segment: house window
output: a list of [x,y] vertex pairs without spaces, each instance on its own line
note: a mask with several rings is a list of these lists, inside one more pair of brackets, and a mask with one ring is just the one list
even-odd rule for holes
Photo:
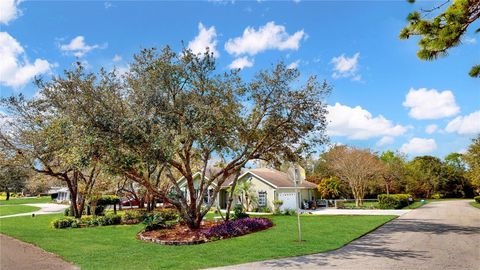
[[258,194],[258,205],[262,207],[265,206],[267,206],[267,192],[265,191],[259,191]]

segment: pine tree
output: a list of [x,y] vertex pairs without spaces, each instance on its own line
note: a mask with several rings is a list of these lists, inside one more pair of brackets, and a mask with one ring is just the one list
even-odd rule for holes
[[[422,10],[411,13],[407,16],[408,25],[400,31],[400,39],[408,39],[413,36],[421,36],[418,44],[420,48],[417,53],[418,57],[423,60],[434,60],[439,57],[447,55],[448,50],[461,44],[462,37],[466,32],[469,26],[480,17],[480,0],[455,0],[442,12],[432,19],[426,18],[430,15],[441,9],[452,1],[447,0],[443,3],[428,10]],[[471,68],[469,75],[472,77],[480,77],[480,65],[476,65]],[[412,4],[416,0],[408,0]],[[480,27],[475,32],[480,33]]]

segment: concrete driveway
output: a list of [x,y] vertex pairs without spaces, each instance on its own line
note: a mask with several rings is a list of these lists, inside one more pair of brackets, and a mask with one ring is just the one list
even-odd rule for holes
[[319,269],[360,269],[364,270],[377,269],[429,269],[433,270],[446,269],[480,270],[480,210],[470,206],[466,200],[432,202],[420,208],[405,214],[363,237],[354,241],[340,249],[325,253],[251,263],[220,268],[219,269]]

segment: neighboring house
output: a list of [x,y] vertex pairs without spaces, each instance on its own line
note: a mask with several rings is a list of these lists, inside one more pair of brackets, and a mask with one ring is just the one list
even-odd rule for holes
[[70,200],[70,193],[67,187],[52,187],[48,192],[48,194],[53,195],[54,200],[57,202],[71,201]]
[[[266,168],[249,169],[242,173],[239,177],[237,184],[243,181],[250,181],[252,184],[252,188],[255,192],[258,198],[258,207],[265,207],[274,208],[273,200],[279,200],[283,201],[283,205],[281,206],[281,210],[288,209],[296,209],[297,196],[299,196],[300,208],[303,201],[307,200],[317,199],[317,190],[315,184],[307,181],[301,181],[298,185],[298,193],[295,193],[295,185],[288,177],[286,173],[274,169]],[[234,180],[232,176],[222,184],[221,189],[217,196],[215,204],[225,210],[228,200],[229,188]],[[203,201],[207,204],[212,198],[210,197],[216,185],[215,181]],[[198,185],[201,175],[200,171],[193,175],[194,179],[194,188],[198,190]],[[187,196],[186,180],[182,177],[179,181],[180,186]],[[238,198],[234,198],[234,203],[239,203]],[[211,173],[206,173],[207,180]]]

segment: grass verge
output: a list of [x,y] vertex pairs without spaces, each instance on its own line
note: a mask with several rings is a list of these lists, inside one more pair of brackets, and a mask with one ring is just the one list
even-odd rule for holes
[[23,205],[2,205],[4,206],[0,206],[0,216],[4,216],[16,214],[32,212],[36,211],[40,209],[40,207],[31,206]]
[[476,208],[480,209],[480,203],[478,203],[474,201],[469,203],[471,204],[469,205],[471,205]]
[[11,205],[39,203],[49,203],[52,201],[50,196],[41,196],[43,197],[27,198],[10,198],[8,201],[3,199],[1,200],[0,201],[0,205]]
[[296,242],[296,216],[269,216],[275,224],[273,228],[248,235],[194,246],[164,246],[156,244],[143,242],[135,239],[136,234],[142,229],[142,225],[124,225],[78,229],[68,229],[58,230],[51,228],[50,222],[61,215],[44,215],[35,217],[17,217],[0,220],[0,232],[36,245],[50,252],[56,253],[65,259],[78,265],[83,269],[194,269],[228,265],[276,258],[309,254],[334,250],[371,231],[394,218],[394,216],[305,216],[301,218],[303,238],[307,241],[300,243]]

